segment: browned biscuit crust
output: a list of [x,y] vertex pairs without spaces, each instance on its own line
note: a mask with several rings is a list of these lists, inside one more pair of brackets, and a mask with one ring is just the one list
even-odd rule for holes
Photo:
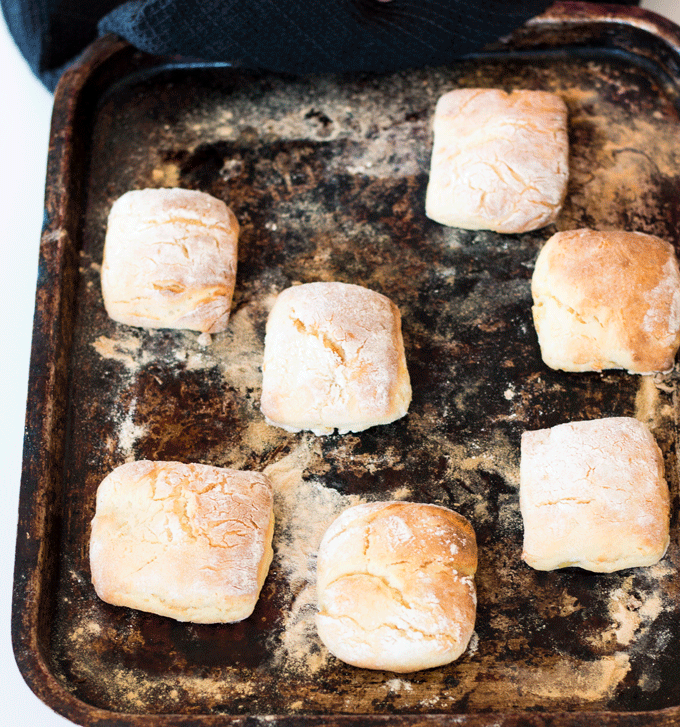
[[680,340],[680,271],[673,246],[657,237],[637,232],[580,230],[558,232],[549,239],[539,254],[532,278],[533,316],[544,362],[552,368],[570,371],[596,371],[612,368],[622,368],[638,374],[669,371],[673,367]]
[[476,605],[474,578],[477,565],[476,539],[471,525],[465,518],[446,508],[428,504],[397,502],[378,502],[350,507],[337,518],[324,535],[318,554],[317,569],[318,614],[317,627],[321,639],[332,653],[347,663],[364,668],[409,672],[450,663],[465,651],[474,629]]
[[274,524],[272,488],[268,478],[262,474],[196,464],[138,461],[119,466],[103,480],[98,490],[90,542],[90,562],[93,585],[100,598],[109,603],[155,613],[182,621],[206,623],[239,621],[252,614],[273,556],[271,544]]

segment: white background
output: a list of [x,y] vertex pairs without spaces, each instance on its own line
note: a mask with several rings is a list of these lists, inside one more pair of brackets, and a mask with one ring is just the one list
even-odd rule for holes
[[[22,451],[23,430],[39,242],[42,217],[43,194],[52,97],[32,75],[14,45],[3,19],[0,23],[0,243],[2,250],[0,269],[0,330],[2,334],[0,353],[0,469],[5,473],[2,484],[4,504],[0,511],[0,725],[11,727],[50,727],[71,724],[48,709],[26,686],[14,662],[10,638],[11,595]],[[642,6],[665,15],[680,25],[680,0],[643,0]]]

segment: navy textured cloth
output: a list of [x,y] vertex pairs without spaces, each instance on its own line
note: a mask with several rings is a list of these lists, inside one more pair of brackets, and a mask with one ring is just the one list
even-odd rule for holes
[[0,0],[9,29],[32,69],[52,90],[62,72],[97,36],[111,31],[141,49],[154,54],[171,54],[210,61],[236,62],[248,67],[296,74],[353,71],[387,71],[445,63],[502,37],[551,5],[551,0],[392,0],[383,3],[378,0],[132,0],[122,3],[118,0]]

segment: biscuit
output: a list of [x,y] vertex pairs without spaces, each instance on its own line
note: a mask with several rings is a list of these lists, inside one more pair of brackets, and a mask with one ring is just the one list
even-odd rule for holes
[[573,566],[596,572],[611,572],[627,568],[653,565],[663,557],[669,542],[669,491],[664,476],[663,457],[652,435],[643,423],[627,416],[562,424],[548,429],[524,432],[521,441],[520,486],[520,508],[524,525],[523,561],[537,570],[549,570]]
[[561,210],[566,193],[569,171],[569,145],[567,131],[567,109],[560,96],[544,91],[515,90],[510,93],[495,89],[458,89],[443,95],[436,105],[433,123],[434,136],[430,175],[426,196],[426,216],[444,225],[473,230],[490,230],[502,233],[519,233],[537,229],[554,222]]
[[363,668],[408,672],[440,666],[456,659],[465,651],[474,630],[476,610],[476,592],[474,580],[477,564],[476,538],[471,524],[462,516],[446,508],[429,504],[397,502],[376,502],[350,507],[334,521],[323,536],[317,559],[318,611],[316,621],[319,636],[331,653],[346,663]]
[[671,371],[680,341],[680,273],[674,249],[670,244],[654,236],[637,232],[615,231],[601,232],[588,229],[557,232],[550,238],[539,253],[532,278],[533,316],[543,360],[551,368],[574,372],[621,368],[635,374]]
[[293,431],[310,430],[319,435],[330,434],[336,427],[341,433],[360,431],[372,426],[389,423],[406,415],[411,399],[411,387],[406,362],[398,308],[387,297],[361,286],[336,282],[317,282],[287,288],[277,297],[267,321],[264,353],[261,409],[268,423]]
[[134,190],[126,193],[114,202],[109,215],[101,274],[102,291],[106,312],[114,321],[139,327],[154,328],[186,329],[208,333],[223,331],[227,326],[235,283],[239,226],[235,216],[225,203],[203,192],[175,188]]
[[92,581],[98,596],[105,602],[166,616],[181,621],[208,623],[240,621],[252,614],[273,556],[271,544],[274,525],[272,487],[267,477],[261,474],[196,464],[138,461],[119,466],[104,479],[98,488],[90,542],[90,561]]

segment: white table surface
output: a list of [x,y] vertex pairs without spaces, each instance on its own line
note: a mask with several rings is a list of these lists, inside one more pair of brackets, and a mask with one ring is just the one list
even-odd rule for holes
[[[27,687],[15,664],[10,639],[11,596],[22,452],[24,418],[39,242],[42,219],[44,182],[52,97],[32,75],[9,36],[4,20],[0,20],[0,236],[2,267],[0,289],[0,330],[4,331],[0,361],[0,462],[4,473],[5,504],[0,511],[0,725],[11,727],[62,727],[71,723],[51,711]],[[667,16],[680,25],[680,0],[643,0],[641,6]]]

